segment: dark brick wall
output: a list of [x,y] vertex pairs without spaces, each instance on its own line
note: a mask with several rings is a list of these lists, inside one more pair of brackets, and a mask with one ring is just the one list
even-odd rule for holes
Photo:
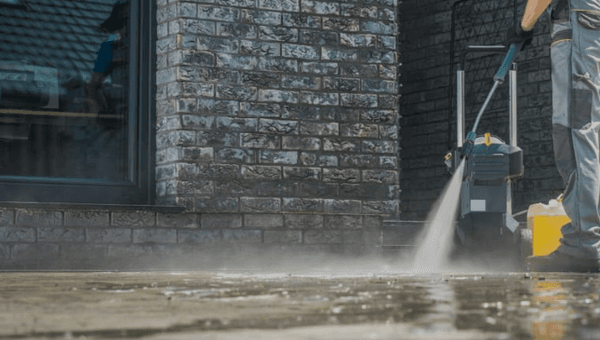
[[[402,66],[401,121],[401,215],[404,220],[424,219],[432,204],[439,195],[448,178],[442,158],[449,149],[448,139],[455,140],[455,127],[448,122],[449,107],[448,86],[456,86],[449,76],[451,37],[451,14],[453,1],[426,0],[422,1],[404,1],[400,6],[400,50]],[[542,17],[536,28],[536,34],[530,47],[517,57],[518,69],[518,144],[524,151],[525,176],[514,185],[514,211],[524,210],[532,203],[548,200],[559,195],[563,188],[562,182],[554,165],[551,134],[551,95],[548,22],[546,17]],[[479,131],[486,129],[492,130],[501,124],[507,125],[507,113],[486,115]],[[489,44],[504,43],[505,31],[500,31],[489,39]],[[491,78],[477,85],[487,93],[491,88],[492,82]],[[523,1],[517,1],[517,8],[520,13],[524,5]],[[494,14],[494,16],[512,16],[511,12]],[[505,2],[508,11],[512,11],[510,0]],[[484,99],[480,98],[479,107]],[[502,87],[499,92],[506,91]]]
[[[157,194],[160,203],[185,206],[188,211],[219,214],[243,214],[242,227],[269,226],[282,229],[265,235],[266,239],[300,242],[299,233],[283,232],[287,225],[283,214],[316,213],[324,215],[396,215],[399,209],[398,137],[397,72],[397,2],[393,0],[345,1],[266,0],[165,1],[158,1],[157,152]],[[318,235],[304,235],[304,241],[318,239]]]

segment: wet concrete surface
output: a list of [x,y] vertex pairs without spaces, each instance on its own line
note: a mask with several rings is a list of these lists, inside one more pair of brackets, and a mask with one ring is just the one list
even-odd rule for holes
[[0,272],[0,338],[5,339],[576,339],[600,339],[600,275],[507,272],[503,273],[476,272],[462,273],[418,274],[399,271],[393,266],[373,265],[357,269],[334,267],[307,270],[225,269],[214,271],[156,272]]

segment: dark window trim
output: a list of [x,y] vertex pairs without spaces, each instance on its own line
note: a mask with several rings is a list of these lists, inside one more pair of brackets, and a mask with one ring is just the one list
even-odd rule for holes
[[134,89],[130,95],[130,100],[136,108],[130,129],[130,142],[136,137],[135,150],[136,157],[132,159],[127,182],[115,182],[79,179],[6,176],[0,176],[0,206],[9,202],[38,202],[42,204],[59,204],[76,205],[85,204],[102,205],[107,204],[140,205],[149,206],[155,203],[155,127],[155,82],[156,72],[155,39],[157,35],[156,10],[156,0],[131,0],[131,21],[138,24],[131,30],[138,38],[131,56],[134,58],[136,67],[132,67],[131,75],[135,82],[130,88]]

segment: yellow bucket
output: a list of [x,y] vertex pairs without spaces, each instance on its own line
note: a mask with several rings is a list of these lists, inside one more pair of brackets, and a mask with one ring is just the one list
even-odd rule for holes
[[560,244],[561,232],[561,227],[570,222],[569,218],[565,212],[562,203],[556,200],[551,200],[548,205],[540,203],[534,204],[529,207],[527,215],[527,228],[531,230],[532,234],[532,256],[544,256],[549,254],[556,250]]

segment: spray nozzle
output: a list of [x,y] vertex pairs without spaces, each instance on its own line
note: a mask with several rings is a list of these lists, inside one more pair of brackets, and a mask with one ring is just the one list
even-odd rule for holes
[[470,155],[472,152],[474,145],[474,141],[476,137],[476,136],[475,132],[471,131],[467,134],[467,136],[464,145],[462,149],[460,158],[463,159],[467,159]]

